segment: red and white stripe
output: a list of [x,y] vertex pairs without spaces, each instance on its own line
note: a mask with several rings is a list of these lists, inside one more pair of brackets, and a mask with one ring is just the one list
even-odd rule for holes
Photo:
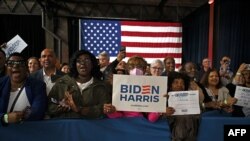
[[122,46],[126,46],[126,53],[127,57],[125,60],[134,55],[138,55],[144,57],[148,63],[152,63],[151,62],[156,59],[160,59],[162,60],[167,56],[171,56],[175,58],[176,63],[176,67],[179,67],[181,63],[182,53],[182,25],[179,23],[152,22],[148,22],[126,21],[122,21],[121,24],[121,42]]
[[150,94],[150,85],[143,85],[142,88],[142,94]]

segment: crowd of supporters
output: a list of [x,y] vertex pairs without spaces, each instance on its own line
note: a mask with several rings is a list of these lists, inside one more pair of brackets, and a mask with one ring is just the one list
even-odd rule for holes
[[221,67],[218,69],[211,67],[209,58],[204,58],[202,62],[202,67],[198,71],[198,66],[193,62],[184,62],[179,70],[175,66],[175,59],[170,56],[166,56],[164,60],[156,59],[149,64],[142,56],[131,56],[126,63],[124,59],[127,53],[123,50],[118,53],[116,60],[110,62],[108,52],[103,52],[99,54],[98,58],[88,51],[84,50],[76,51],[68,63],[64,63],[58,67],[55,52],[51,49],[46,48],[41,53],[40,58],[32,57],[28,59],[20,53],[12,53],[7,58],[4,51],[0,49],[0,116],[1,124],[5,126],[9,124],[32,120],[42,120],[66,118],[100,119],[105,118],[134,117],[145,117],[151,122],[155,122],[159,119],[166,119],[169,123],[172,133],[172,140],[196,140],[200,117],[200,114],[192,115],[174,116],[175,107],[170,107],[166,103],[166,111],[162,113],[152,112],[148,113],[127,111],[117,111],[112,102],[113,74],[128,75],[146,75],[168,77],[168,90],[165,97],[168,98],[168,92],[175,91],[186,91],[197,90],[199,94],[199,105],[201,108],[201,113],[213,110],[220,110],[231,114],[235,117],[249,117],[249,108],[234,105],[238,100],[234,98],[236,86],[250,87],[250,65],[245,63],[241,64],[236,72],[230,71],[230,57],[225,56],[220,60]]

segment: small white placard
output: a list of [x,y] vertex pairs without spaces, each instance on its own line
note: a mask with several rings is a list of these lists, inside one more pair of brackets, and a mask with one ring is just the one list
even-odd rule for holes
[[235,105],[242,106],[242,107],[246,107],[250,108],[250,88],[239,86],[237,86],[235,92],[235,96],[233,97],[237,98],[237,101]]
[[13,38],[8,42],[7,41],[6,48],[2,49],[5,51],[7,57],[11,54],[15,52],[17,52],[21,53],[23,50],[24,49],[27,47],[27,43],[18,35],[17,35]]
[[173,107],[175,109],[175,113],[172,115],[185,115],[196,114],[200,114],[199,97],[199,92],[197,91],[175,91],[173,92],[169,92],[168,95],[169,95],[168,104],[169,107]]

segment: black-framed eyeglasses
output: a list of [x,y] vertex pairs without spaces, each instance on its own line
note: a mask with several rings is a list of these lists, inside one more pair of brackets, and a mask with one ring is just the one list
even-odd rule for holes
[[82,65],[83,64],[87,64],[91,63],[91,62],[90,58],[86,58],[84,59],[77,59],[76,62]]
[[20,67],[25,67],[26,65],[26,61],[24,60],[16,60],[18,61],[14,60],[8,60],[6,63],[7,67],[15,67],[13,66]]

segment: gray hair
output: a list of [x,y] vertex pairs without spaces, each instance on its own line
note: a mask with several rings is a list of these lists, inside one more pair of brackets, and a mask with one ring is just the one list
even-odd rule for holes
[[110,60],[110,56],[109,55],[106,51],[102,51],[98,56],[98,57],[102,56],[108,58],[108,60]]
[[151,67],[156,64],[158,63],[159,64],[163,67],[164,67],[164,65],[163,61],[159,60],[161,59],[155,59],[157,60],[153,60],[150,65],[150,67]]

